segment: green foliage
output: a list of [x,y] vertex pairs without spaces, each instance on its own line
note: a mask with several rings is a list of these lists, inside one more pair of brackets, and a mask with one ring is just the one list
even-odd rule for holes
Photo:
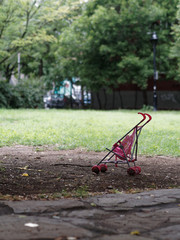
[[173,58],[177,59],[178,63],[178,67],[177,74],[178,72],[177,80],[180,80],[180,1],[179,1],[177,14],[176,17],[177,20],[177,24],[174,24],[172,28],[173,29],[173,33],[175,41],[174,41],[171,51],[170,56]]
[[160,0],[156,2],[151,0],[146,1],[140,0],[127,1],[109,0],[103,1],[99,0],[95,0],[87,5],[81,16],[68,27],[63,32],[60,36],[60,47],[56,54],[57,59],[64,75],[77,76],[81,78],[83,84],[94,90],[104,87],[108,88],[113,86],[117,86],[117,83],[123,83],[128,82],[135,83],[143,89],[147,87],[147,79],[153,76],[153,53],[152,46],[150,42],[152,31],[156,30],[159,40],[157,47],[157,63],[160,74],[166,75],[167,79],[172,79],[175,75],[176,62],[172,61],[169,57],[169,49],[171,38],[170,34],[171,26],[175,19],[177,0],[169,2]]
[[[141,118],[141,116],[137,114],[137,111],[115,111],[69,110],[26,110],[8,110],[0,109],[0,146],[14,145],[14,144],[39,146],[42,145],[51,145],[61,149],[68,149],[83,148],[88,150],[101,151],[105,151],[106,147],[111,148],[112,145],[132,128]],[[156,112],[148,111],[152,116],[152,120],[143,130],[139,139],[139,149],[137,153],[147,155],[162,155],[179,156],[180,152],[179,139],[180,134],[179,121],[180,113],[176,111],[160,111]]]
[[4,81],[0,81],[0,108],[42,108],[43,106],[43,96],[45,92],[43,85],[39,80],[35,79],[36,80],[25,80],[21,82],[16,86],[12,86]]
[[[17,70],[17,54],[21,52],[21,73],[31,77],[43,77],[49,84],[56,81],[60,81],[64,78],[75,77],[81,77],[81,84],[92,90],[98,90],[103,87],[108,88],[116,87],[117,84],[126,82],[135,83],[144,90],[147,85],[147,80],[153,76],[153,55],[152,46],[150,42],[151,35],[154,30],[156,31],[159,39],[157,47],[157,68],[160,78],[166,76],[167,80],[172,79],[176,76],[177,70],[177,60],[179,63],[179,25],[176,23],[179,18],[179,10],[176,17],[178,0],[159,0],[155,1],[151,0],[91,0],[87,1],[79,0],[19,0],[15,1],[11,0],[1,1],[0,8],[0,71],[5,79],[9,80],[12,73],[16,74]],[[175,39],[170,57],[170,47]],[[173,28],[174,35],[170,34]]]
[[4,107],[6,108],[9,107],[11,100],[13,97],[11,93],[13,92],[12,90],[12,86],[5,82],[0,82],[0,106],[1,108]]
[[58,44],[57,39],[63,26],[67,25],[67,23],[75,14],[81,6],[80,1],[70,0],[72,1],[66,0],[24,0],[26,1],[19,0],[15,1],[11,0],[5,0],[0,6],[0,71],[4,74],[5,78],[9,80],[12,72],[17,70],[17,54],[21,52],[21,64],[22,66],[21,71],[25,74],[29,75],[30,73],[35,77],[43,75],[44,71],[48,71],[48,67],[54,59],[53,55],[53,46]]

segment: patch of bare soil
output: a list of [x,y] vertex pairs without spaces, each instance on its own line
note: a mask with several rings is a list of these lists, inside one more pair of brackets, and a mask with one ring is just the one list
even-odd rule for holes
[[16,199],[26,199],[53,198],[68,197],[98,194],[101,193],[108,193],[125,191],[126,192],[136,192],[151,189],[176,188],[180,186],[180,180],[179,176],[180,168],[180,158],[161,156],[152,157],[142,156],[138,157],[137,165],[143,169],[140,175],[130,176],[127,173],[127,164],[116,167],[112,164],[109,164],[107,172],[96,174],[91,171],[92,166],[97,163],[105,156],[106,152],[90,152],[81,149],[71,150],[54,150],[48,147],[12,146],[14,147],[4,147],[0,148],[0,199],[7,199],[11,198]]

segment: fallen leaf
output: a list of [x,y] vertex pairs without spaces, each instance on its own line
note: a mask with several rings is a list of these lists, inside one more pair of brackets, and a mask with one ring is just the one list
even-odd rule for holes
[[137,230],[133,231],[129,234],[134,235],[140,235],[140,232]]
[[24,173],[21,175],[25,177],[29,176],[28,173]]

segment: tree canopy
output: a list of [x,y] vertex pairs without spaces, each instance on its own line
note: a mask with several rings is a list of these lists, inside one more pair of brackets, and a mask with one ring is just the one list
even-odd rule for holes
[[171,26],[175,21],[176,7],[177,1],[155,1],[149,0],[145,1],[141,0],[112,0],[103,1],[99,0],[95,0],[87,5],[82,15],[67,28],[65,29],[60,37],[60,46],[57,55],[59,59],[60,65],[65,73],[77,75],[81,78],[85,85],[93,89],[98,89],[102,87],[116,87],[118,83],[124,83],[126,82],[135,83],[142,88],[146,88],[148,78],[153,76],[153,66],[152,62],[153,56],[152,46],[150,40],[152,32],[156,31],[159,39],[159,43],[157,47],[157,51],[158,55],[157,59],[159,72],[168,79],[174,77],[176,65],[169,57],[169,49],[172,38],[170,34],[171,30]]
[[176,24],[174,24],[172,28],[173,30],[174,40],[170,55],[171,55],[172,58],[176,58],[178,62],[178,67],[177,74],[178,72],[177,79],[177,80],[180,79],[180,1],[179,1],[177,14],[176,16],[176,20],[177,18]]
[[52,54],[50,54],[50,50],[57,42],[57,38],[59,34],[58,29],[56,31],[56,26],[67,25],[66,22],[71,15],[76,12],[80,4],[78,1],[58,0],[19,0],[15,1],[11,0],[2,0],[0,3],[0,70],[8,80],[14,70],[15,72],[17,68],[17,55],[20,51],[22,59],[22,72],[29,75],[32,71],[37,76],[42,74],[43,68],[43,60],[51,61]]
[[103,87],[110,88],[116,87],[120,83],[136,83],[142,90],[146,88],[148,79],[153,76],[153,49],[150,40],[152,32],[155,30],[158,36],[157,55],[157,68],[160,76],[167,79],[173,79],[177,76],[179,57],[179,26],[177,20],[179,17],[179,9],[177,13],[178,0],[110,0],[19,0],[15,1],[11,0],[0,0],[0,73],[9,81],[12,72],[17,72],[17,54],[21,52],[21,72],[28,76],[42,77],[47,81],[59,81],[65,78],[80,77],[82,84],[93,90],[97,90]]

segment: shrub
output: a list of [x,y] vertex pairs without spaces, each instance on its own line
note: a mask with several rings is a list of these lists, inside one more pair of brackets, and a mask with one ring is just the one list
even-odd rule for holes
[[13,86],[8,83],[4,81],[0,81],[0,108],[42,108],[43,106],[43,96],[45,92],[43,85],[40,80],[35,79],[31,80],[27,79],[29,80],[21,80],[17,86]]

